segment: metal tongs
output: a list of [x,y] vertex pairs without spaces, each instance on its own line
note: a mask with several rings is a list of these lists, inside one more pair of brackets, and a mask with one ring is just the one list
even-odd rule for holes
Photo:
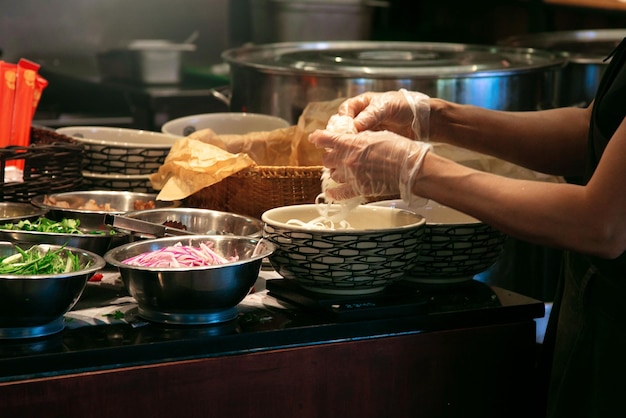
[[147,238],[158,238],[172,236],[191,235],[195,235],[194,233],[189,231],[164,225],[120,215],[110,214],[105,214],[105,224],[121,232],[135,234]]

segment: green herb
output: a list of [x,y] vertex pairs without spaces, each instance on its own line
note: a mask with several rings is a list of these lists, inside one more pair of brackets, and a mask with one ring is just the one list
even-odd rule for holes
[[106,233],[103,231],[92,231],[86,232],[80,229],[80,219],[63,219],[59,222],[43,217],[41,217],[34,221],[26,220],[22,220],[14,224],[12,223],[4,224],[1,229],[13,230],[30,231],[52,233],[81,234],[89,233],[87,234],[98,234],[100,235]]
[[63,246],[54,250],[36,245],[25,250],[15,245],[17,253],[0,259],[0,274],[27,275],[57,274],[75,271],[88,267],[88,265],[81,265],[79,256],[72,253]]
[[113,313],[103,314],[102,316],[120,320],[123,319],[124,319],[125,315],[122,311],[118,310],[117,310]]

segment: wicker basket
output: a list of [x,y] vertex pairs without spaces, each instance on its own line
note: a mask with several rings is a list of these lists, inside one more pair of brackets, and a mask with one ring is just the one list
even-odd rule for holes
[[230,176],[218,183],[203,189],[188,197],[185,202],[186,206],[217,210],[261,218],[262,213],[271,208],[282,206],[307,203],[313,203],[321,190],[321,182],[322,166],[259,166],[244,170]]
[[[38,195],[71,191],[79,189],[82,183],[83,146],[71,138],[49,130],[32,127],[30,141],[31,145],[27,147],[11,146],[0,149],[0,169],[3,175],[0,185],[0,201],[19,202],[30,202],[32,198]],[[14,161],[19,165],[23,165],[23,182],[11,181],[6,181],[5,168]]]

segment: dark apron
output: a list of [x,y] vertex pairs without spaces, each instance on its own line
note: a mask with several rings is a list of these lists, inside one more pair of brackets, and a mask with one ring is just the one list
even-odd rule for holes
[[[554,353],[552,365],[549,356],[543,370],[551,369],[547,410],[549,418],[596,417],[612,417],[626,416],[626,404],[623,399],[626,392],[626,252],[614,260],[605,260],[573,253],[566,253],[562,277],[554,304],[544,344],[546,354]],[[599,86],[594,104],[589,135],[589,159],[587,179],[592,175],[608,142],[626,114],[626,38],[615,50],[611,61]]]

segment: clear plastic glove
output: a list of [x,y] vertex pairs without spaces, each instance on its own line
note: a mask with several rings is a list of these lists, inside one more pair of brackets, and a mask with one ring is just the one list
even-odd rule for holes
[[411,92],[404,89],[380,93],[368,92],[346,100],[338,108],[338,115],[352,117],[356,128],[359,132],[369,130],[379,131],[388,130],[405,137],[426,142],[429,136],[430,103],[427,95],[417,92]]
[[336,133],[326,130],[318,130],[309,135],[309,140],[318,147],[326,148],[327,152],[323,157],[323,165],[330,169],[330,176],[339,185],[326,190],[326,194],[334,201],[343,201],[359,196],[382,196],[400,193],[401,198],[410,205],[417,197],[412,194],[412,186],[427,153],[432,149],[432,145],[419,141],[414,141],[388,131],[367,131],[356,134],[344,133]]

